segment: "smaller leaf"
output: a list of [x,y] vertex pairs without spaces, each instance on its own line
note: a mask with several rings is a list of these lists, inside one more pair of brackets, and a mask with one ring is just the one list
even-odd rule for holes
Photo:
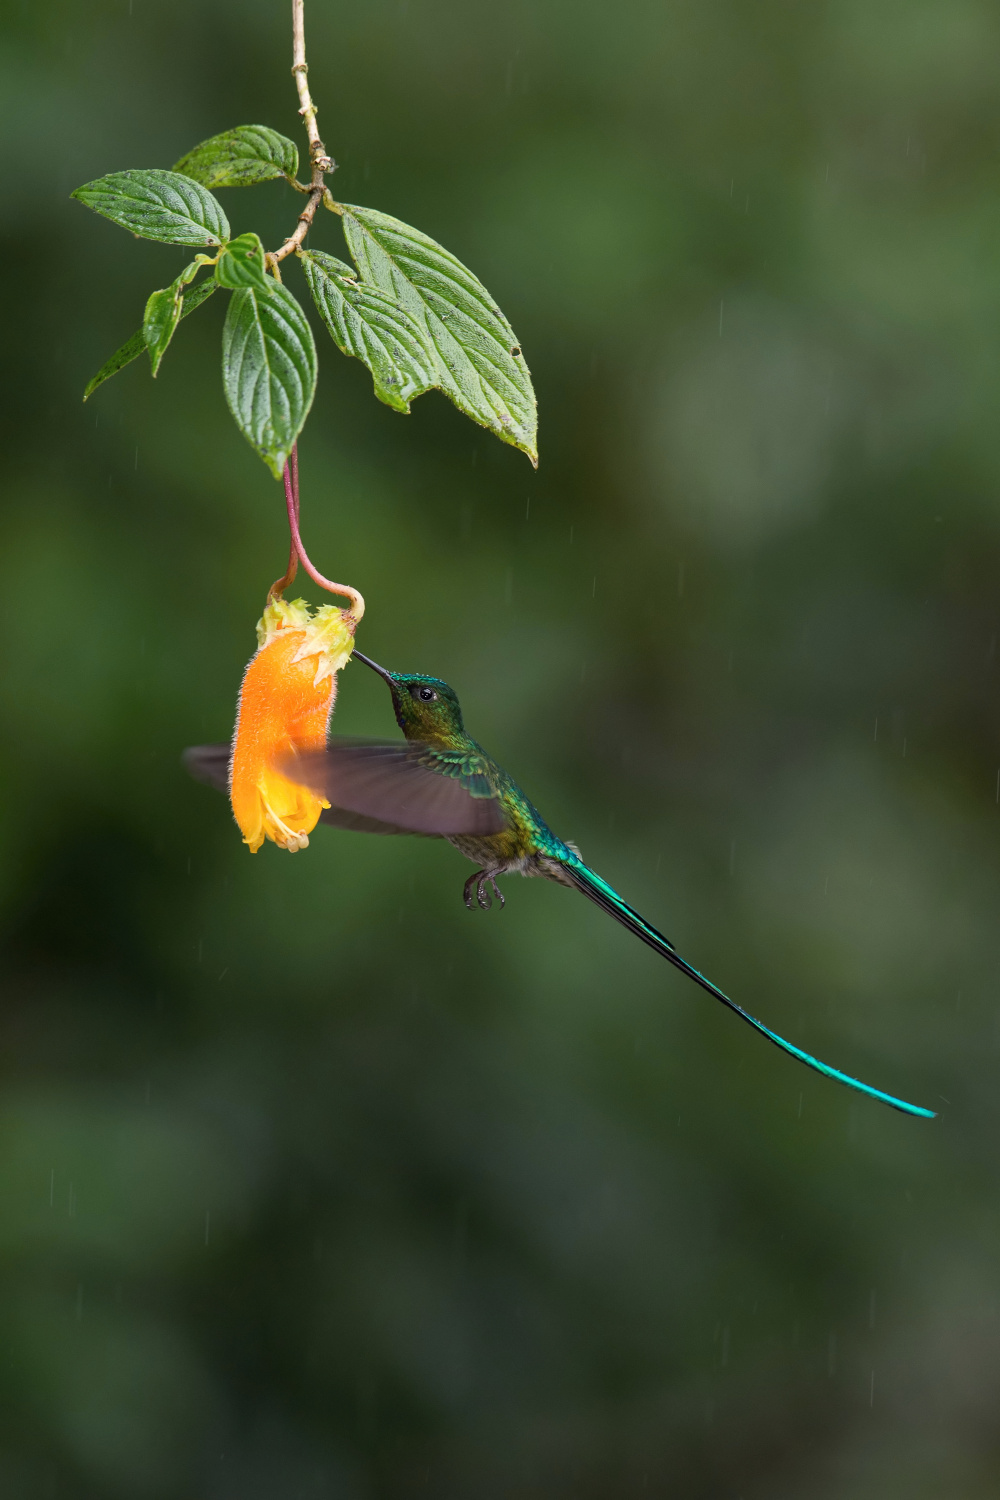
[[216,264],[215,275],[219,284],[230,289],[236,289],[246,286],[256,286],[265,290],[275,283],[266,276],[264,250],[259,236],[251,232],[247,232],[229,241],[226,248]]
[[77,189],[71,196],[138,236],[169,243],[218,247],[230,237],[230,226],[219,202],[198,183],[184,175],[159,169],[143,169],[113,173]]
[[306,277],[317,308],[337,346],[346,354],[360,358],[372,373],[376,397],[396,410],[408,413],[411,400],[439,383],[435,356],[420,325],[392,295],[359,280],[353,268],[321,251],[307,251],[300,253]]
[[143,322],[143,338],[149,353],[153,378],[157,374],[160,363],[180,319],[182,305],[178,287],[174,284],[167,288],[153,292],[147,301]]
[[264,125],[239,126],[215,136],[199,144],[178,161],[173,170],[210,188],[249,185],[283,176],[294,179],[298,169],[298,151],[294,142]]
[[[90,381],[85,389],[83,400],[87,400],[102,383],[141,355],[147,347],[143,329],[140,329],[122,346],[111,357]],[[184,292],[180,317],[185,317],[217,290],[215,280],[208,279],[195,286],[187,288]]]
[[209,258],[204,255],[198,255],[167,288],[153,292],[147,301],[143,324],[143,337],[150,356],[153,377],[155,378],[164,353],[169,345],[182,313],[184,286],[193,280],[201,265],[209,262]]
[[317,358],[311,330],[302,308],[287,288],[269,279],[266,291],[252,285],[233,291],[223,331],[223,378],[226,398],[237,425],[266,463],[275,477],[280,478],[292,447],[301,431],[313,400],[317,375]]

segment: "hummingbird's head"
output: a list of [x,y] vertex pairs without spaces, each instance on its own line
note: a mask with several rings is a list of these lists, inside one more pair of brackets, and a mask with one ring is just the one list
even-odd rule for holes
[[465,732],[458,696],[448,684],[437,678],[423,674],[396,673],[388,671],[355,649],[353,656],[383,677],[391,691],[395,715],[400,728],[408,739],[430,742],[446,741]]

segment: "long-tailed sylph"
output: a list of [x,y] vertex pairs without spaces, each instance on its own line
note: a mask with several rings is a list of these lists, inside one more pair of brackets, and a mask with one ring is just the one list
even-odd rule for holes
[[[822,1074],[908,1114],[932,1119],[934,1112],[906,1102],[837,1070],[788,1042],[746,1012],[678,954],[671,942],[620,897],[616,891],[585,863],[575,845],[558,838],[517,784],[466,731],[456,693],[444,681],[424,674],[392,673],[355,650],[353,656],[379,674],[388,684],[403,741],[331,739],[324,749],[285,754],[275,769],[329,804],[319,821],[341,828],[381,834],[419,834],[443,837],[479,867],[463,886],[466,905],[489,909],[495,896],[503,906],[497,878],[509,874],[541,876],[582,893],[655,951],[781,1049]],[[230,746],[197,746],[185,752],[185,765],[196,778],[227,790]]]

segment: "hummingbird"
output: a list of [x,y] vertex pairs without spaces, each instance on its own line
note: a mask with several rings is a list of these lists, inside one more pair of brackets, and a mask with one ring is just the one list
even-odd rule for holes
[[[894,1097],[815,1058],[753,1017],[678,953],[673,943],[633,908],[585,861],[576,845],[556,835],[514,779],[466,732],[459,700],[453,688],[433,675],[391,672],[355,649],[352,655],[386,681],[403,741],[331,738],[322,751],[289,754],[276,762],[279,772],[329,802],[319,821],[342,829],[377,834],[413,834],[444,838],[478,867],[463,885],[464,904],[471,910],[505,905],[497,878],[512,874],[544,878],[584,895],[646,945],[780,1049],[821,1074],[907,1114],[932,1119],[936,1112]],[[192,776],[226,792],[230,746],[194,746],[184,752],[183,762]]]

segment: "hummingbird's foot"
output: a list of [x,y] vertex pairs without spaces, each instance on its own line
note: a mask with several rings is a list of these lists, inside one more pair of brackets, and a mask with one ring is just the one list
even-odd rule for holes
[[[487,872],[481,872],[476,884],[476,894],[478,906],[485,912],[491,909],[495,897],[498,901],[502,909],[505,903],[504,897],[497,885],[495,877]],[[487,882],[492,888],[492,897],[486,889]]]
[[[481,910],[486,911],[491,909],[494,896],[502,909],[505,904],[505,898],[497,885],[495,877],[487,871],[476,871],[464,884],[463,893],[465,904],[472,911],[474,898]],[[492,888],[492,897],[486,890],[487,882]]]

